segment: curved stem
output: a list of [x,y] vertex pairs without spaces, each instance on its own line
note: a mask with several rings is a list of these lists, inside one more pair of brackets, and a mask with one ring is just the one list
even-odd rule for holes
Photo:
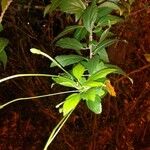
[[0,79],[0,83],[4,82],[11,79],[21,77],[34,77],[32,76],[37,77],[57,77],[57,75],[43,74],[18,74],[10,76]]
[[30,97],[18,98],[10,101],[2,105],[0,105],[0,109],[2,109],[10,104],[14,103],[14,102],[26,100],[34,99],[48,97],[58,95],[70,93],[74,93],[79,91],[77,90],[71,90],[73,91],[68,91],[55,93],[51,94],[42,95]]

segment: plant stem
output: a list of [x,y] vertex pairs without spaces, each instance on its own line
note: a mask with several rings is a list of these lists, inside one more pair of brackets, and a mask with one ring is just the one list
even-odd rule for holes
[[74,90],[70,91],[67,91],[55,93],[43,95],[36,96],[30,97],[18,98],[10,101],[2,105],[0,105],[0,109],[2,109],[10,104],[14,103],[14,102],[26,100],[34,99],[48,97],[58,95],[72,93],[78,92],[78,90]]
[[10,76],[9,76],[2,79],[0,79],[0,83],[4,82],[11,79],[21,77],[34,77],[32,76],[37,77],[58,77],[56,75],[44,74],[18,74]]
[[66,116],[65,115],[53,130],[49,137],[49,138],[43,150],[47,150],[48,147],[54,139],[58,133],[65,123],[73,111],[74,110],[70,111]]
[[92,46],[93,36],[92,31],[90,31],[89,38],[89,45],[90,55],[90,59],[91,59],[93,55]]

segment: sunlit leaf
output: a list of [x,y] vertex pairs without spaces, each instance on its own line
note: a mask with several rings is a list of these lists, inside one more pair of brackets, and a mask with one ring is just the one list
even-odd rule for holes
[[63,106],[63,116],[67,115],[69,112],[75,109],[81,98],[80,99],[80,94],[79,93],[75,93],[71,95],[70,95],[66,98],[64,103]]
[[[79,55],[59,55],[61,56],[56,56],[55,59],[60,65],[61,63],[61,66],[66,67],[64,66],[69,66],[69,65],[77,63],[85,59],[85,58]],[[56,64],[52,62],[50,67],[54,67],[57,66]]]
[[82,84],[84,85],[82,86],[91,88],[94,87],[104,87],[106,85],[104,83],[96,81],[87,81]]
[[114,73],[121,74],[124,72],[120,69],[116,68],[105,68],[99,71],[94,74],[93,74],[87,79],[90,80],[97,80],[101,78],[105,78],[108,74]]
[[86,91],[81,94],[81,98],[88,101],[95,101],[95,100],[97,93],[97,92],[95,88],[90,88],[90,89]]
[[91,100],[86,101],[86,103],[89,109],[96,114],[100,114],[102,112],[102,108],[101,99],[100,100],[99,96],[96,96],[95,100],[93,101],[89,101]]
[[73,68],[72,72],[76,79],[77,78],[79,80],[80,80],[85,70],[84,66],[79,63],[80,64],[78,64]]
[[53,77],[52,79],[58,84],[68,87],[76,87],[76,83],[71,79],[66,77],[59,76],[57,77]]

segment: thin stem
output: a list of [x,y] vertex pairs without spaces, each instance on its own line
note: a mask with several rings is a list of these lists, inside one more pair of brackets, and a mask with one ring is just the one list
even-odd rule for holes
[[37,77],[58,77],[56,75],[44,74],[18,74],[10,76],[9,76],[2,79],[0,79],[0,83],[4,82],[11,79],[21,77],[34,77],[32,76]]
[[65,115],[53,130],[49,137],[49,138],[44,148],[44,150],[47,150],[48,147],[52,142],[58,133],[65,123],[73,111],[74,110],[70,111],[66,116]]
[[29,50],[31,51],[31,52],[35,54],[38,54],[44,56],[50,60],[54,63],[62,70],[67,74],[72,77],[73,77],[70,73],[63,68],[57,61],[47,54],[38,49],[33,48]]
[[89,40],[89,44],[90,56],[90,60],[92,58],[93,54],[92,46],[93,36],[92,31],[90,31]]
[[14,102],[27,100],[40,98],[49,97],[57,95],[65,94],[78,92],[78,90],[71,90],[73,91],[68,91],[55,93],[51,94],[42,95],[30,97],[18,98],[10,101],[0,106],[0,109],[2,109],[10,104],[14,103]]

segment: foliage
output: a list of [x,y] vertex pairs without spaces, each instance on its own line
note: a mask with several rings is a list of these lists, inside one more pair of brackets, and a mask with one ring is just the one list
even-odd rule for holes
[[[2,62],[5,69],[7,61],[7,55],[6,54],[5,49],[8,44],[8,40],[5,38],[0,37],[0,62]],[[0,33],[3,29],[3,28],[1,24],[0,25]]]
[[[31,50],[32,53],[45,56],[52,61],[50,67],[58,67],[64,72],[57,75],[46,75],[52,78],[56,85],[57,84],[75,89],[72,94],[68,95],[65,100],[56,106],[59,110],[60,113],[63,113],[63,118],[54,129],[51,134],[45,146],[44,150],[46,150],[59,131],[73,111],[77,106],[82,99],[86,104],[89,109],[96,114],[100,114],[102,111],[102,100],[104,96],[108,93],[113,96],[117,96],[113,86],[107,76],[112,73],[126,75],[120,68],[114,65],[109,64],[109,58],[107,52],[107,47],[113,44],[118,40],[111,31],[111,26],[124,20],[121,15],[123,15],[130,11],[130,6],[133,1],[127,1],[129,2],[114,0],[92,0],[88,2],[80,0],[52,0],[50,4],[45,8],[44,15],[50,12],[51,13],[57,9],[60,9],[61,11],[75,16],[75,25],[69,26],[64,29],[54,40],[53,42],[56,42],[56,46],[57,46],[63,49],[69,49],[75,51],[68,55],[60,55],[53,58],[47,54],[37,49],[33,48]],[[0,82],[11,79],[15,76],[0,80]],[[71,33],[72,37],[68,37],[66,36]],[[66,66],[70,66],[71,69],[67,69]],[[19,99],[12,101],[12,102],[20,100]]]

